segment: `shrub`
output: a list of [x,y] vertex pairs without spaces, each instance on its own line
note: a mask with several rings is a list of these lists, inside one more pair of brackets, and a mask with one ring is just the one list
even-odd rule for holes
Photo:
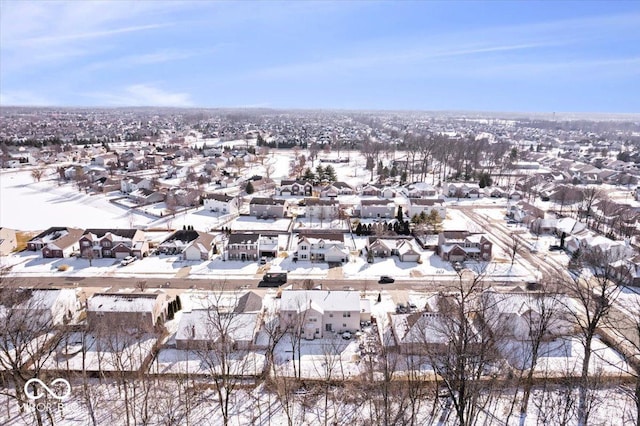
[[69,265],[63,264],[58,266],[57,270],[61,272],[67,271],[70,267]]

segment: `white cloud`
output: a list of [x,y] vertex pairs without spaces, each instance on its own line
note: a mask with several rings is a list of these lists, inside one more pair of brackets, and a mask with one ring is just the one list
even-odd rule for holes
[[189,107],[194,105],[189,93],[174,93],[163,90],[151,84],[135,84],[125,87],[123,90],[109,93],[93,93],[85,94],[85,96],[96,99],[99,105],[118,106],[158,106],[181,107]]

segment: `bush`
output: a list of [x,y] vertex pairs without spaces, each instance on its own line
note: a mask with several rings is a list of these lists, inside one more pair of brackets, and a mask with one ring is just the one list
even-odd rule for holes
[[70,267],[69,265],[63,264],[58,266],[57,270],[61,272],[67,271]]

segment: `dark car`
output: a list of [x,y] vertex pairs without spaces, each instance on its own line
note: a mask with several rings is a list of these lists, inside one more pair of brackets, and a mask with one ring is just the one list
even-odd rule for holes
[[381,276],[378,282],[381,284],[394,283],[395,281],[393,278],[385,275],[383,276]]
[[561,246],[557,245],[550,245],[549,247],[549,251],[561,251],[564,249]]

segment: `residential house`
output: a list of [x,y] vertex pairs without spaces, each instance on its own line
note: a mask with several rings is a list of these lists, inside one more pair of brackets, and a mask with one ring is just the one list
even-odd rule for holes
[[330,221],[338,218],[339,208],[339,204],[337,200],[333,199],[311,198],[305,198],[306,210],[306,217],[317,219],[321,219]]
[[396,205],[394,201],[385,199],[368,199],[360,201],[360,217],[365,218],[394,218],[396,215]]
[[165,201],[168,205],[172,205],[186,207],[191,207],[199,205],[199,192],[197,189],[189,188],[173,188],[166,194]]
[[163,254],[174,255],[181,254],[183,260],[206,260],[210,258],[216,248],[214,241],[215,237],[211,234],[194,230],[178,230],[158,245],[158,252]]
[[166,318],[169,299],[166,293],[159,291],[147,293],[99,293],[95,294],[87,300],[87,321],[90,328],[95,329],[106,327],[110,329],[119,328],[134,329],[146,332],[152,332],[156,326],[164,324]]
[[79,240],[84,232],[83,229],[62,227],[51,227],[36,236],[27,242],[27,249],[33,251],[41,250],[44,258],[58,258],[69,257],[75,252],[79,250]]
[[349,332],[354,333],[360,329],[361,313],[363,309],[358,292],[352,291],[293,290],[282,291],[280,302],[280,312],[279,319],[281,329],[285,329],[295,333],[299,333],[305,339],[310,340],[337,333]]
[[306,181],[286,180],[282,180],[280,186],[276,190],[276,195],[287,196],[313,196],[313,186],[311,182]]
[[549,315],[550,311],[554,313],[554,319],[545,327],[543,339],[548,340],[573,334],[575,328],[566,307],[570,305],[568,298],[562,295],[556,295],[552,297],[543,294],[527,292],[517,292],[503,293],[490,290],[483,294],[489,303],[487,305],[492,307],[492,321],[488,321],[488,324],[496,334],[518,340],[530,340],[536,338],[534,334],[538,329],[544,315]]
[[86,258],[117,258],[121,259],[131,255],[140,258],[146,257],[149,252],[149,244],[145,237],[145,232],[137,229],[87,229],[83,234],[79,240],[81,257]]
[[412,242],[413,238],[387,238],[369,237],[367,249],[371,252],[373,257],[379,257],[383,258],[393,256],[398,256],[399,260],[403,262],[417,262],[420,258],[420,253],[417,248]]
[[320,191],[320,198],[335,198],[340,195],[353,195],[355,192],[353,188],[348,184],[344,182],[337,181],[327,185],[323,187]]
[[187,244],[182,253],[183,260],[196,261],[202,261],[210,259],[213,254],[216,247],[214,242],[215,238],[212,234],[196,231],[190,231],[198,233],[198,237]]
[[611,264],[614,276],[613,278],[617,280],[622,284],[631,286],[640,287],[640,255],[636,255],[635,257],[627,259],[621,259]]
[[409,200],[409,204],[407,213],[410,219],[416,215],[420,216],[423,211],[427,216],[431,214],[432,211],[436,211],[440,217],[440,218],[444,220],[446,216],[446,208],[443,200],[437,199],[411,198]]
[[[49,331],[48,327],[61,325],[66,323],[73,318],[79,307],[78,301],[76,297],[75,289],[18,289],[2,288],[0,292],[14,292],[13,294],[3,298],[5,305],[0,305],[0,321],[6,320],[6,310],[10,310],[24,312],[24,314],[20,314],[19,318],[23,321],[28,319],[27,315],[31,316],[33,320],[33,325]],[[15,302],[7,306],[6,302],[11,301]],[[25,325],[30,326],[26,321]]]
[[348,261],[349,255],[349,251],[345,246],[344,239],[344,235],[341,233],[330,234],[332,233],[320,234],[307,233],[299,235],[297,246],[297,256],[299,260],[308,260],[314,262],[338,262],[343,263]]
[[91,186],[91,190],[101,193],[106,193],[120,190],[121,186],[120,180],[109,177],[103,176],[94,181]]
[[485,234],[479,233],[471,233],[466,230],[461,231],[444,231],[439,234],[438,239],[438,253],[443,260],[453,262],[457,261],[476,260],[487,261],[491,259],[492,253],[492,243],[486,238]]
[[103,167],[107,167],[111,164],[116,164],[118,160],[117,154],[113,153],[105,153],[95,156],[92,160],[92,162],[97,165]]
[[249,206],[251,215],[258,218],[285,218],[288,214],[289,204],[287,200],[262,197],[255,197],[251,199]]
[[362,196],[380,196],[381,194],[382,187],[378,185],[370,184],[366,184],[360,191]]
[[125,194],[128,194],[138,189],[144,188],[149,190],[153,189],[153,184],[152,180],[148,178],[134,177],[125,177],[120,182],[120,191]]
[[258,241],[259,256],[262,257],[276,258],[278,256],[279,248],[279,242],[278,235],[274,235],[260,234]]
[[175,337],[176,347],[183,350],[212,349],[221,344],[228,344],[233,349],[241,349],[246,350],[256,348],[256,338],[260,325],[258,313],[243,313],[221,312],[216,309],[197,309],[182,314]]
[[235,232],[229,235],[226,252],[226,256],[228,260],[255,261],[259,259],[259,242],[260,234],[243,233],[235,233]]
[[416,182],[414,183],[405,185],[405,193],[407,197],[412,198],[437,197],[437,190],[432,185],[422,182]]
[[478,183],[465,183],[454,182],[446,184],[445,194],[449,197],[466,198],[480,197],[480,189]]
[[391,321],[391,327],[395,341],[395,345],[401,353],[408,355],[418,355],[428,353],[434,354],[445,352],[447,348],[452,342],[452,328],[457,325],[451,321],[443,314],[436,312],[416,312],[407,314],[396,314],[390,315]]
[[237,214],[239,209],[239,202],[237,197],[229,196],[225,194],[207,194],[203,196],[203,203],[204,207],[210,211],[219,213],[224,214]]
[[12,229],[4,227],[0,227],[0,256],[7,256],[17,248],[17,242],[16,231]]
[[128,198],[140,205],[152,204],[157,203],[164,201],[166,196],[163,192],[150,190],[145,188],[140,188],[134,191],[133,191],[128,194]]

